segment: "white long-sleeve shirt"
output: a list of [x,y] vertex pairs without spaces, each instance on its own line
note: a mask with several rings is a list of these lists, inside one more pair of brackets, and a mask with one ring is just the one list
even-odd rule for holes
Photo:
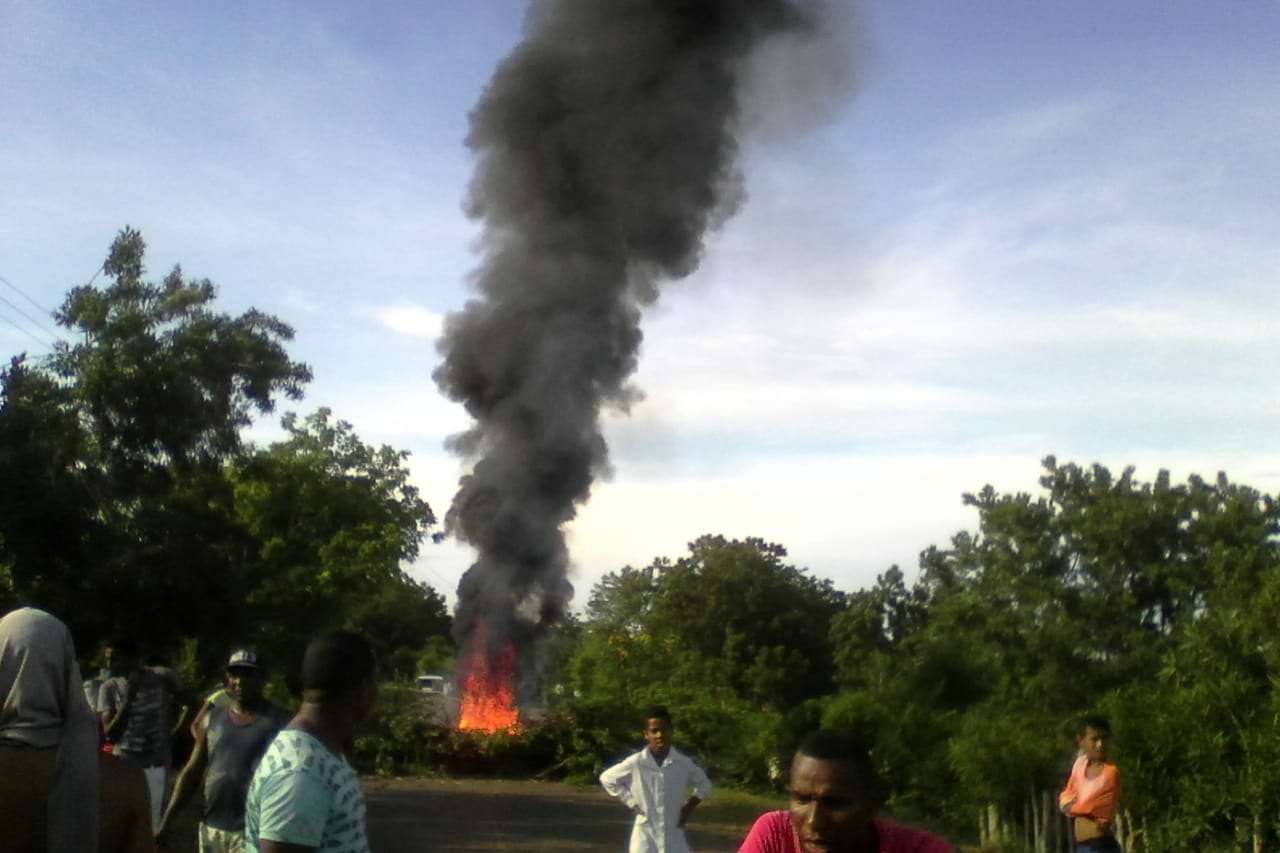
[[692,786],[693,795],[704,801],[711,793],[711,784],[704,771],[687,756],[670,747],[661,767],[647,747],[602,772],[600,780],[606,792],[630,808],[640,810],[634,822],[629,849],[630,853],[689,853],[689,848],[682,828],[677,825],[688,791]]

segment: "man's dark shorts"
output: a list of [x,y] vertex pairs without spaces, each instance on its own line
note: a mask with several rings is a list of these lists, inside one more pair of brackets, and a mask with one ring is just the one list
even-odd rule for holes
[[1114,837],[1109,835],[1099,837],[1082,842],[1077,842],[1074,847],[1075,853],[1122,853],[1122,848]]

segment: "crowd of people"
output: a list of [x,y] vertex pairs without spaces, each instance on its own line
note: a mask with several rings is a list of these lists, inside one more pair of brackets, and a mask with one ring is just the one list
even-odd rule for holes
[[[293,715],[264,698],[265,669],[253,648],[235,648],[226,663],[224,687],[194,705],[185,703],[177,678],[163,667],[143,665],[128,638],[113,639],[104,654],[106,665],[99,677],[82,681],[70,631],[58,618],[35,608],[20,608],[0,618],[0,819],[7,853],[154,853],[165,846],[176,816],[201,788],[200,853],[368,853],[365,804],[359,779],[347,757],[356,727],[371,714],[378,694],[376,659],[367,640],[349,631],[330,632],[310,641],[303,658],[301,706]],[[854,733],[820,730],[801,741],[789,769],[789,807],[759,816],[740,846],[739,853],[954,853],[947,839],[882,817],[882,787],[867,747]],[[646,746],[600,774],[601,786],[634,814],[629,853],[688,853],[685,824],[713,787],[706,773],[693,759],[673,746],[674,722],[667,708],[656,706],[645,711],[641,733]],[[1119,853],[1113,829],[1120,793],[1120,772],[1106,757],[1110,730],[1105,719],[1090,716],[1079,725],[1077,756],[1058,804],[1072,822],[1076,853]],[[169,737],[175,729],[188,726],[195,743],[166,800]]]
[[377,693],[376,661],[367,640],[349,631],[334,631],[311,640],[303,657],[301,706],[292,715],[264,698],[265,671],[253,649],[237,648],[227,660],[224,687],[201,702],[190,727],[195,743],[165,805],[170,737],[190,713],[174,675],[162,667],[143,665],[128,638],[113,639],[104,651],[105,671],[93,679],[82,680],[70,631],[59,619],[36,608],[21,608],[0,618],[0,819],[5,853],[154,853],[165,846],[175,816],[200,788],[203,808],[198,833],[200,853],[360,853],[368,850],[363,799],[358,778],[347,757],[355,727],[371,713]]

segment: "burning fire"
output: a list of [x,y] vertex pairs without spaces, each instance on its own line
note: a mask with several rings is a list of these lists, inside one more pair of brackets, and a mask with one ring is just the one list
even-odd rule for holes
[[461,703],[458,729],[490,732],[505,731],[513,733],[518,730],[518,711],[515,694],[516,670],[516,651],[514,645],[508,642],[494,654],[482,632],[479,632],[469,657],[461,687]]

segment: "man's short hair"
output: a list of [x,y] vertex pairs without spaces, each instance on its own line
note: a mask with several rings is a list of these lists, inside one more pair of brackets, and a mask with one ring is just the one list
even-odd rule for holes
[[376,675],[376,658],[370,645],[362,636],[351,631],[339,630],[320,635],[310,642],[305,652],[302,667],[302,691],[312,694],[312,698],[328,703],[342,700],[351,696]]
[[1087,729],[1091,728],[1105,736],[1111,735],[1111,728],[1109,722],[1104,716],[1094,714],[1082,717],[1079,721],[1077,732],[1077,736],[1083,736],[1087,733]]
[[848,768],[860,790],[870,798],[877,806],[882,803],[880,778],[874,767],[866,741],[855,733],[837,729],[819,729],[804,737],[797,748],[796,753],[811,758],[844,764]]
[[652,705],[646,709],[644,718],[642,724],[646,727],[650,719],[660,719],[673,724],[673,720],[671,714],[665,705]]

